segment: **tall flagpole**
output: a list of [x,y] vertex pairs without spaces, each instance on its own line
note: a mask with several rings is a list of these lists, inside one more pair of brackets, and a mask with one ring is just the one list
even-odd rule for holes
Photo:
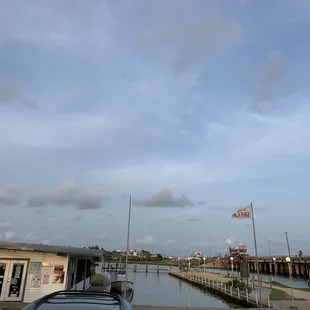
[[129,250],[130,234],[130,230],[131,212],[131,195],[130,197],[129,204],[128,219],[127,236],[127,246],[126,255],[125,272],[125,288],[124,295],[126,296],[127,289],[128,273],[128,264]]
[[254,241],[255,251],[256,261],[257,275],[257,279],[259,286],[259,290],[260,306],[262,309],[262,297],[261,286],[260,277],[259,266],[259,262],[257,246],[256,234],[255,225],[254,215],[253,206],[252,202],[250,203],[251,213],[252,221],[253,233]]

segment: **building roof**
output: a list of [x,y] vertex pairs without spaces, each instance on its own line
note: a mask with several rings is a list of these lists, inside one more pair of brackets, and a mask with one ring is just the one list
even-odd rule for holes
[[68,246],[37,244],[24,243],[14,242],[0,241],[0,249],[14,250],[27,251],[35,252],[54,253],[69,255],[73,256],[94,257],[110,257],[111,253],[107,251],[103,250],[90,249],[86,248],[80,248]]

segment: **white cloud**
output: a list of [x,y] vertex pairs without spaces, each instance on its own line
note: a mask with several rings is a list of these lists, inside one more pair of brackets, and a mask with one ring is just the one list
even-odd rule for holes
[[234,237],[230,237],[226,239],[225,242],[226,243],[229,245],[233,245],[236,241]]
[[10,228],[12,226],[10,221],[5,221],[7,222],[0,222],[0,230],[7,229],[5,228]]
[[3,233],[4,238],[9,240],[13,239],[16,235],[13,231],[7,231]]
[[138,238],[136,240],[136,244],[143,245],[151,245],[155,243],[156,241],[156,239],[152,236],[144,236],[146,237]]
[[38,239],[32,234],[34,233],[30,232],[28,233],[27,234],[23,236],[23,239],[26,241],[33,241]]
[[6,188],[0,188],[0,206],[12,206],[17,205],[20,201],[20,195],[18,189],[15,187],[8,187]]

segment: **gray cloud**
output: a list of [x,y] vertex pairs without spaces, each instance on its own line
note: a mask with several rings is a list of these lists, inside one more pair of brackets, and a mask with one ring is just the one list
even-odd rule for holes
[[200,206],[204,206],[205,205],[205,201],[198,201],[197,205],[198,204]]
[[82,189],[78,189],[74,183],[70,183],[64,186],[52,191],[40,193],[29,197],[28,203],[28,207],[43,207],[48,205],[67,206],[77,206],[79,210],[88,209],[100,209],[103,203],[109,200],[107,197],[103,197],[95,193],[90,192]]
[[0,222],[0,230],[6,229],[11,227],[11,223],[8,221],[4,222]]
[[192,201],[187,197],[183,194],[180,198],[174,197],[174,196],[171,190],[167,189],[164,189],[159,192],[154,194],[150,197],[145,197],[139,200],[133,200],[133,204],[137,206],[154,207],[185,207],[192,206],[194,205]]
[[200,219],[195,217],[191,217],[187,220],[191,222],[195,222],[200,221]]
[[19,195],[19,191],[17,188],[13,187],[6,187],[8,188],[0,189],[0,206],[12,206],[17,205],[20,201]]
[[258,111],[264,110],[264,103],[271,101],[280,97],[284,97],[292,94],[296,92],[298,88],[292,79],[288,77],[287,70],[287,62],[284,56],[281,52],[277,51],[272,53],[268,56],[267,64],[264,70],[260,73],[258,77],[254,83],[254,97],[253,108]]
[[152,53],[156,53],[156,56],[164,54],[171,56],[171,68],[176,75],[178,75],[186,71],[194,64],[198,63],[207,56],[215,55],[218,50],[234,45],[242,41],[242,28],[236,19],[224,20],[217,18],[205,17],[201,19],[198,17],[194,19],[190,18],[191,2],[183,1],[181,6],[179,1],[169,1],[169,3],[157,1],[150,6],[149,3],[145,4],[145,10],[149,16],[149,22],[144,29],[141,40],[143,48]]
[[24,95],[18,87],[12,84],[6,83],[8,84],[0,83],[0,106],[3,105],[20,104],[33,108],[37,106],[37,104],[35,100],[31,99]]

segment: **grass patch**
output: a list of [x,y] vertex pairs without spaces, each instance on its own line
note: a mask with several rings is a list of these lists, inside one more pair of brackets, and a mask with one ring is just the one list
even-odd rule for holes
[[292,297],[285,292],[279,289],[277,289],[273,288],[271,291],[270,296],[269,294],[269,299],[272,300],[290,300],[291,298]]
[[[285,292],[280,289],[277,289],[273,288],[270,293],[269,298],[271,300],[291,300],[291,296]],[[294,300],[304,301],[306,299],[298,298],[294,298]]]
[[91,279],[91,285],[94,286],[103,286],[104,282],[104,277],[100,274],[96,274],[92,276]]
[[272,285],[278,286],[279,287],[288,288],[290,287],[286,285],[276,281],[272,281],[272,283],[271,281]]
[[[270,282],[273,284],[271,285],[273,285],[284,288],[290,288],[290,286],[288,286],[279,282],[275,281]],[[297,288],[293,287],[294,290],[298,290],[308,292],[310,293],[310,288]]]

